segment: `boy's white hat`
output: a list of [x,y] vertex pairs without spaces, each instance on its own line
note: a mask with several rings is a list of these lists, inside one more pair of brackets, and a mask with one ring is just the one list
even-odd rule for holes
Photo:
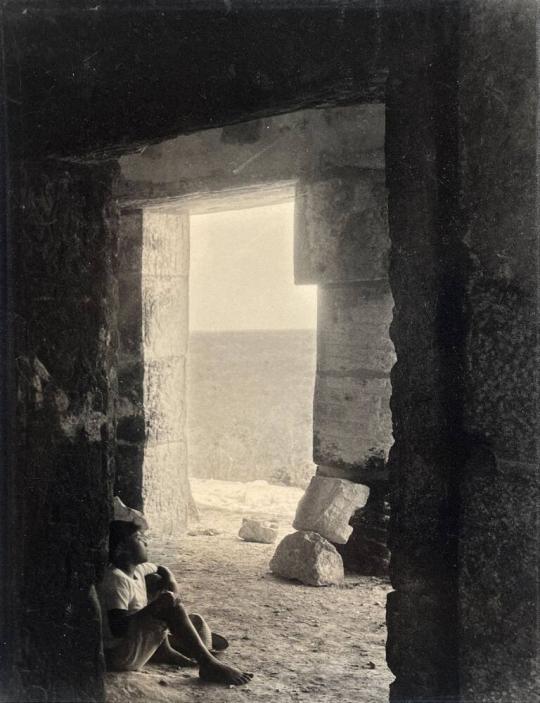
[[140,511],[126,506],[118,496],[115,496],[113,500],[113,519],[115,520],[134,523],[140,529],[144,531],[149,529],[149,526],[145,517]]

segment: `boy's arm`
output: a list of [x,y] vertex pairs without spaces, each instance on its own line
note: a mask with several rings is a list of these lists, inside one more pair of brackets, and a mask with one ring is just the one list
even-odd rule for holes
[[107,616],[108,614],[109,627],[113,636],[119,638],[123,637],[127,632],[130,614],[127,610],[118,609],[108,610]]
[[133,612],[118,608],[107,611],[110,629],[113,636],[120,638],[126,635],[129,625],[130,619],[139,617],[142,613],[148,613],[155,617],[159,618],[163,614],[163,610],[169,607],[175,602],[176,595],[169,591],[164,591],[151,603],[141,610]]

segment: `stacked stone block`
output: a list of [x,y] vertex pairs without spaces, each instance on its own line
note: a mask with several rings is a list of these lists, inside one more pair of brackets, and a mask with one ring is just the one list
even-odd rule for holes
[[386,541],[388,520],[385,514],[386,462],[392,441],[391,392],[390,372],[395,360],[394,350],[389,334],[393,304],[388,279],[388,252],[389,246],[384,171],[376,168],[348,168],[346,176],[335,166],[330,168],[335,152],[318,155],[330,170],[327,178],[299,185],[297,191],[295,261],[296,283],[318,285],[317,369],[314,404],[314,461],[318,466],[317,475],[336,478],[371,487],[373,499],[353,517],[350,544],[340,549],[346,568],[357,573],[385,575],[389,557]]
[[271,563],[271,570],[278,575],[299,580],[312,585],[328,585],[342,583],[344,576],[344,569],[342,559],[332,543],[346,543],[352,532],[349,521],[355,510],[365,505],[369,492],[367,487],[340,479],[314,476],[298,505],[293,525],[298,532],[289,535],[279,544]]

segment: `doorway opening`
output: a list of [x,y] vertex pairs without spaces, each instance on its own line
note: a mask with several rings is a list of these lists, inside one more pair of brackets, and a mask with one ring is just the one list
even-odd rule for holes
[[[282,691],[310,700],[316,692],[356,701],[358,688],[366,688],[375,701],[385,701],[391,676],[386,666],[384,607],[389,585],[385,578],[349,574],[337,589],[317,589],[272,576],[268,566],[283,535],[292,532],[291,521],[306,483],[313,478],[376,486],[377,504],[371,512],[379,519],[378,503],[384,503],[385,455],[391,443],[389,371],[394,358],[388,330],[393,305],[387,279],[387,237],[383,159],[384,107],[369,105],[284,115],[258,125],[256,130],[243,125],[182,137],[126,159],[121,168],[131,191],[126,236],[140,243],[139,300],[128,284],[121,296],[142,309],[139,378],[143,379],[140,406],[142,417],[141,504],[154,531],[153,558],[172,567],[181,576],[187,607],[203,611],[219,630],[233,635],[239,655],[261,673],[261,680],[249,686],[263,697]],[[279,276],[271,248],[287,230],[288,294],[311,298],[309,314],[300,319],[273,287]],[[276,543],[250,542],[238,537],[244,517],[277,523]],[[355,555],[367,549],[386,565],[385,526],[370,521],[368,538],[354,542]],[[276,672],[275,651],[289,650],[290,663]],[[350,166],[350,146],[357,145],[354,168]],[[294,405],[302,395],[302,410],[294,416]],[[137,282],[135,263],[130,269],[131,283]],[[316,324],[313,297],[318,286]],[[282,225],[271,224],[279,210]],[[358,627],[365,635],[358,644]]]
[[187,379],[187,435],[189,476],[195,500],[201,512],[207,507],[236,511],[238,519],[255,515],[283,523],[283,527],[290,529],[298,501],[315,470],[312,457],[313,396],[316,358],[316,286],[295,286],[293,265],[294,198],[266,205],[262,190],[260,205],[248,209],[230,210],[192,215],[190,222],[190,330]]

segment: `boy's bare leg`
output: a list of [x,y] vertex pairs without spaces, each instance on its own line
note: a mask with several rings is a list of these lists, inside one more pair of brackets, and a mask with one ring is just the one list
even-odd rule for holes
[[183,650],[199,663],[199,675],[203,680],[230,685],[241,685],[249,682],[253,675],[222,663],[213,656],[203,642],[188,615],[185,609],[176,597],[170,592],[170,599],[164,598],[165,594],[146,608],[155,613],[155,617],[163,619],[167,624],[173,636],[181,641],[183,645]]
[[168,636],[167,636],[153,655],[150,660],[153,663],[169,664],[181,667],[191,667],[196,666],[197,662],[192,659],[190,659],[174,649],[169,642]]
[[[197,613],[190,613],[189,617],[205,647],[210,651],[212,647],[212,634],[210,628],[202,617],[202,616]],[[171,634],[169,638],[169,643],[172,648],[184,655],[188,655],[183,642],[178,638]]]

